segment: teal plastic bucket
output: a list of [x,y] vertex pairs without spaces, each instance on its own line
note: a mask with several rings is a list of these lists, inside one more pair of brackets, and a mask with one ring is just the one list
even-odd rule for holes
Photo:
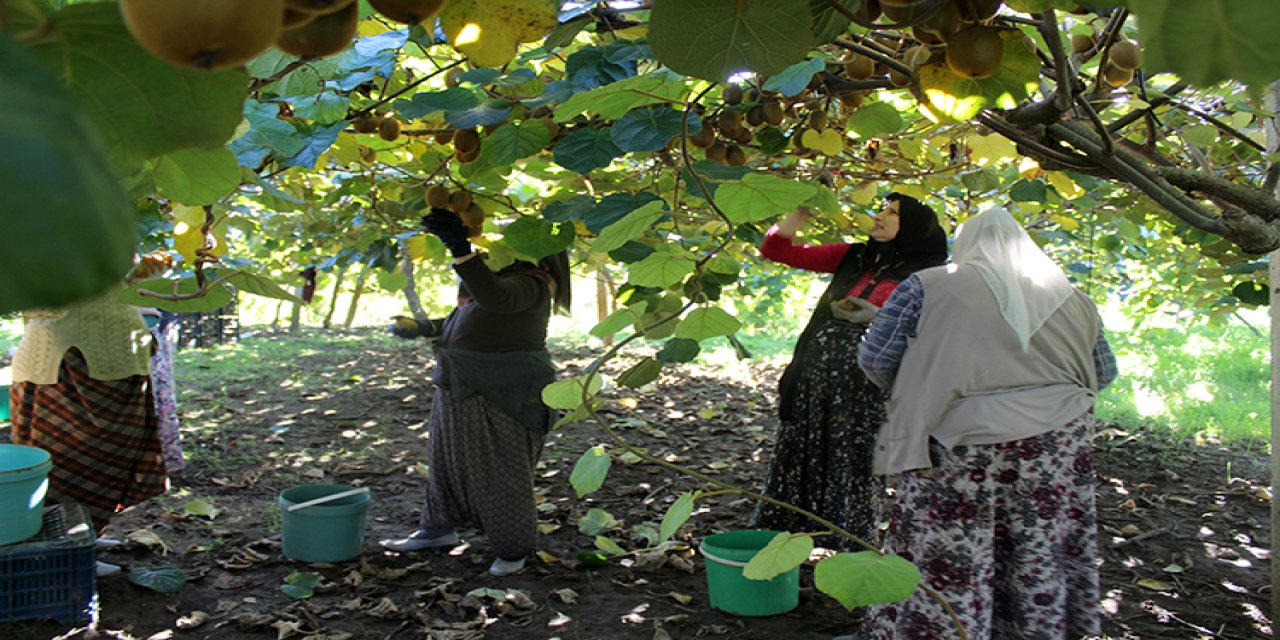
[[799,598],[799,567],[794,568],[767,581],[747,579],[743,574],[743,568],[757,552],[764,548],[780,532],[771,530],[737,530],[707,536],[699,547],[706,558],[705,566],[711,607],[736,615],[757,617],[785,613],[797,607]]
[[356,489],[347,485],[306,485],[288,489],[279,494],[278,503],[281,510],[283,553],[289,558],[304,562],[340,562],[359,556],[363,547],[366,517],[370,498],[368,493],[358,494],[303,508],[291,512],[288,508],[314,499]]
[[0,385],[0,421],[6,421],[10,419],[10,389],[11,385]]
[[0,519],[0,545],[8,545],[23,541],[39,533],[42,525],[44,499],[48,489],[48,474],[52,466],[50,455],[47,451],[34,447],[0,443],[0,513],[5,514]]

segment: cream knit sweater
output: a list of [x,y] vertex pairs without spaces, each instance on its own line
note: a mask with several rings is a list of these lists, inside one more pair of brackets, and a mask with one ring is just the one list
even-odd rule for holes
[[90,378],[101,380],[117,380],[136,375],[148,375],[152,338],[137,308],[119,301],[121,289],[114,287],[103,295],[60,311],[33,311],[25,314],[27,320],[23,336],[13,360],[12,379],[14,383],[29,381],[38,384],[57,384],[61,361],[67,350],[74,347],[82,352],[88,364]]

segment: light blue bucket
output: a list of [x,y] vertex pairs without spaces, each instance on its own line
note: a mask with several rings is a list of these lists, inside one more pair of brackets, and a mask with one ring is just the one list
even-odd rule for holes
[[362,552],[365,530],[365,521],[370,499],[367,491],[290,511],[290,507],[313,500],[345,492],[358,491],[355,487],[344,485],[306,485],[291,488],[282,492],[277,500],[280,508],[283,552],[286,557],[303,562],[341,562],[355,557]]
[[48,474],[52,466],[50,454],[42,449],[22,445],[0,444],[0,513],[6,514],[0,520],[0,545],[8,545],[23,541],[36,535],[42,527],[43,506],[48,488]]

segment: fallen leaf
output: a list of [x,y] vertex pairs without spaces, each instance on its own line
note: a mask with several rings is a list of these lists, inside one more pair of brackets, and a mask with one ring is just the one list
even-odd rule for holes
[[536,551],[537,557],[545,564],[554,564],[560,562],[560,558],[552,553],[543,550]]
[[693,600],[693,596],[686,594],[674,592],[669,592],[667,595],[681,604],[688,605]]
[[1162,570],[1169,573],[1181,573],[1185,571],[1185,568],[1177,564],[1172,564],[1172,563],[1165,566]]
[[126,537],[126,541],[137,543],[152,549],[159,547],[161,554],[165,554],[169,551],[167,545],[159,535],[147,529],[140,529],[130,532]]
[[1143,533],[1141,529],[1137,525],[1129,524],[1123,527],[1119,532],[1122,537],[1134,537]]
[[574,590],[567,588],[563,588],[552,591],[552,593],[564,603],[572,605],[576,603],[579,596]]
[[1171,496],[1166,499],[1166,502],[1171,503],[1185,505],[1194,505],[1197,503],[1193,500],[1177,496]]
[[198,610],[194,610],[188,614],[179,618],[175,622],[175,627],[180,630],[187,630],[199,627],[209,620],[210,617],[208,613]]
[[1138,580],[1138,584],[1143,587],[1151,590],[1162,591],[1167,591],[1173,589],[1173,585],[1165,581],[1153,579],[1146,578]]

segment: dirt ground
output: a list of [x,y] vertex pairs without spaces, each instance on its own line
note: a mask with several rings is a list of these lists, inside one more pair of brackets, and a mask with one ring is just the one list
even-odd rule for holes
[[[305,353],[288,362],[263,362],[233,380],[198,389],[179,380],[185,444],[191,464],[170,493],[116,517],[107,535],[127,541],[100,556],[129,568],[173,564],[186,575],[187,585],[167,596],[135,585],[122,576],[100,580],[101,615],[95,629],[71,628],[44,620],[0,624],[0,638],[19,640],[52,638],[371,639],[523,640],[717,638],[782,640],[852,631],[857,617],[810,587],[812,569],[803,567],[801,605],[791,613],[763,618],[736,617],[711,609],[697,543],[705,534],[742,527],[752,508],[749,502],[729,495],[706,499],[677,537],[680,545],[663,553],[631,553],[596,568],[583,565],[578,554],[595,550],[594,537],[579,532],[576,518],[591,508],[605,509],[622,523],[608,535],[628,551],[645,546],[635,525],[657,526],[668,505],[694,482],[649,465],[616,461],[602,490],[578,500],[567,480],[581,452],[604,436],[590,424],[571,424],[551,434],[539,469],[540,551],[523,573],[505,578],[490,577],[488,545],[478,532],[463,532],[464,544],[451,550],[397,555],[382,553],[375,541],[407,532],[416,522],[423,483],[419,469],[428,404],[430,352],[421,346],[372,337],[357,351],[337,349]],[[1268,468],[1265,456],[1216,446],[1154,444],[1120,427],[1103,426],[1097,438],[1106,635],[1112,638],[1268,638]],[[778,366],[741,363],[712,369],[688,366],[664,374],[656,390],[612,390],[606,416],[631,443],[671,460],[747,488],[760,486],[776,421],[772,411]],[[278,494],[287,487],[317,483],[342,483],[371,488],[364,555],[347,563],[308,566],[281,556]],[[293,599],[280,588],[296,572],[311,572],[322,578],[310,598]],[[566,374],[589,364],[591,352],[558,353]],[[218,514],[194,515],[187,506],[193,499],[214,506]]]

